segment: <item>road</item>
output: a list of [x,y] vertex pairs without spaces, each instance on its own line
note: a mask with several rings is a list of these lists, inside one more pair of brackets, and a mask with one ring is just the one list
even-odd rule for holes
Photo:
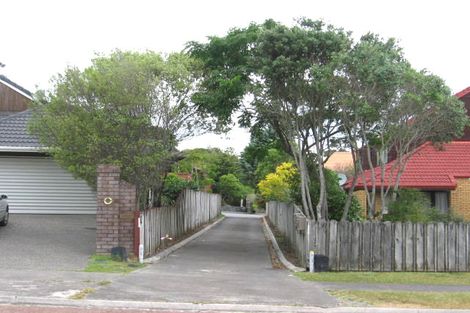
[[201,303],[214,303],[296,305],[304,305],[322,307],[337,306],[336,300],[330,296],[314,283],[301,281],[286,270],[273,269],[260,218],[238,217],[231,215],[203,235],[172,254],[167,258],[129,275],[115,279],[112,284],[87,297],[91,299],[180,302]]

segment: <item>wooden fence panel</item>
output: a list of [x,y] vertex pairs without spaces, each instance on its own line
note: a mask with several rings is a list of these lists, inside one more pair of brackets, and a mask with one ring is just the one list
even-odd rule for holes
[[392,227],[392,223],[388,222],[386,222],[382,224],[382,263],[381,270],[384,271],[392,271],[393,266],[392,265],[393,246]]
[[445,271],[446,269],[445,259],[446,251],[446,242],[447,244],[446,236],[446,232],[445,225],[442,223],[438,223],[437,226],[436,238],[437,246],[437,271]]
[[[150,256],[166,246],[169,240],[175,240],[196,229],[206,223],[218,217],[221,211],[221,199],[220,195],[189,190],[185,190],[180,196],[176,203],[175,207],[150,208],[140,213],[144,226],[144,254],[146,257]],[[168,236],[172,239],[162,239]]]
[[466,227],[468,226],[462,223],[459,223],[458,226],[457,248],[458,253],[457,258],[457,271],[466,271],[466,266],[467,262],[466,258],[467,254],[467,234]]
[[357,222],[352,222],[350,225],[350,253],[349,266],[349,270],[357,271],[360,270],[361,252],[362,247],[360,243],[361,243],[361,223]]
[[414,238],[415,242],[415,249],[416,253],[415,262],[415,270],[418,271],[424,271],[425,265],[424,267],[425,249],[424,225],[420,223],[419,223],[415,225],[415,231],[416,233]]
[[329,260],[329,269],[335,271],[470,271],[470,228],[468,224],[458,223],[436,223],[432,224],[389,222],[350,222],[320,221],[306,220],[306,231],[297,229],[299,210],[294,206],[270,201],[267,205],[267,215],[269,219],[287,238],[289,242],[296,251],[302,265],[306,267],[308,249],[313,249],[315,253],[327,256]]
[[435,257],[436,253],[435,236],[435,224],[429,224],[425,225],[425,232],[426,236],[425,240],[426,244],[425,245],[425,259],[424,270],[427,271],[436,271],[436,266]]

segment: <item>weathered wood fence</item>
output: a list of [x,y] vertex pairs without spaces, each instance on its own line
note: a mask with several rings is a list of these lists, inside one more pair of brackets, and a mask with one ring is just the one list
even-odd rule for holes
[[143,239],[144,255],[147,257],[156,253],[159,249],[163,248],[171,242],[198,228],[219,216],[221,212],[221,196],[217,194],[213,194],[189,190],[185,190],[178,199],[174,207],[152,208],[141,212],[141,218],[143,225]]
[[432,223],[428,224],[416,223],[362,222],[315,221],[307,219],[299,213],[295,206],[270,201],[267,205],[267,215],[276,228],[286,236],[297,254],[303,266],[307,264],[307,255],[310,250],[328,257],[329,269],[333,271],[437,271],[441,272],[470,271],[470,225],[465,223]]
[[305,231],[299,230],[306,227],[300,224],[308,221],[307,220],[299,208],[295,205],[271,201],[266,204],[266,213],[269,220],[286,238],[296,253],[296,255],[302,266],[306,266],[308,262],[306,258],[307,254],[306,237]]

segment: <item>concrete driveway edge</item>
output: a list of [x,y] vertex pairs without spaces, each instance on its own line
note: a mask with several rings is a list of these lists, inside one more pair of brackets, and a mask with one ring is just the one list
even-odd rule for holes
[[387,308],[359,307],[342,307],[326,308],[307,306],[266,305],[244,304],[227,304],[205,303],[191,303],[157,302],[123,301],[97,300],[76,300],[42,297],[30,297],[0,296],[0,304],[25,305],[53,306],[87,308],[125,309],[164,310],[193,311],[202,312],[206,311],[213,312],[268,312],[285,313],[289,312],[294,313],[332,313],[336,312],[341,313],[390,313],[394,312],[401,313],[442,313],[446,312],[459,313],[470,313],[470,310],[429,309]]
[[222,216],[216,220],[199,231],[187,238],[179,242],[172,246],[171,246],[157,254],[148,258],[144,259],[144,263],[152,263],[157,262],[162,259],[166,258],[168,255],[181,248],[190,242],[199,237],[208,231],[213,227],[219,223],[224,219],[224,216]]
[[275,238],[266,220],[266,216],[263,216],[263,223],[266,235],[267,235],[269,239],[272,243],[273,248],[278,258],[285,267],[291,271],[296,272],[303,272],[307,271],[303,268],[299,267],[296,266],[286,259]]

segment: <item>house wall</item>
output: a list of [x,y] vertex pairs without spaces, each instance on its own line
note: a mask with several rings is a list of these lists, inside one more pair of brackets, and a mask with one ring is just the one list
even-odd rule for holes
[[[363,190],[358,190],[354,192],[354,194],[362,208],[363,208],[363,216],[366,217],[367,215],[367,196],[365,191]],[[379,212],[381,209],[381,204],[380,193],[377,193],[375,199],[375,207],[377,212]]]
[[451,200],[450,206],[453,212],[458,215],[462,216],[466,221],[470,221],[470,178],[458,178],[457,181],[457,188],[450,193]]
[[[467,221],[470,221],[470,178],[461,178],[457,180],[457,189],[450,191],[450,207],[452,212],[462,217]],[[361,206],[364,210],[363,211],[364,216],[367,216],[367,208],[366,204],[368,199],[364,190],[358,190],[353,193],[358,200]],[[376,199],[376,208],[378,212],[381,208],[380,194],[377,194]]]
[[31,99],[29,99],[1,82],[0,83],[0,112],[20,112],[26,110]]

